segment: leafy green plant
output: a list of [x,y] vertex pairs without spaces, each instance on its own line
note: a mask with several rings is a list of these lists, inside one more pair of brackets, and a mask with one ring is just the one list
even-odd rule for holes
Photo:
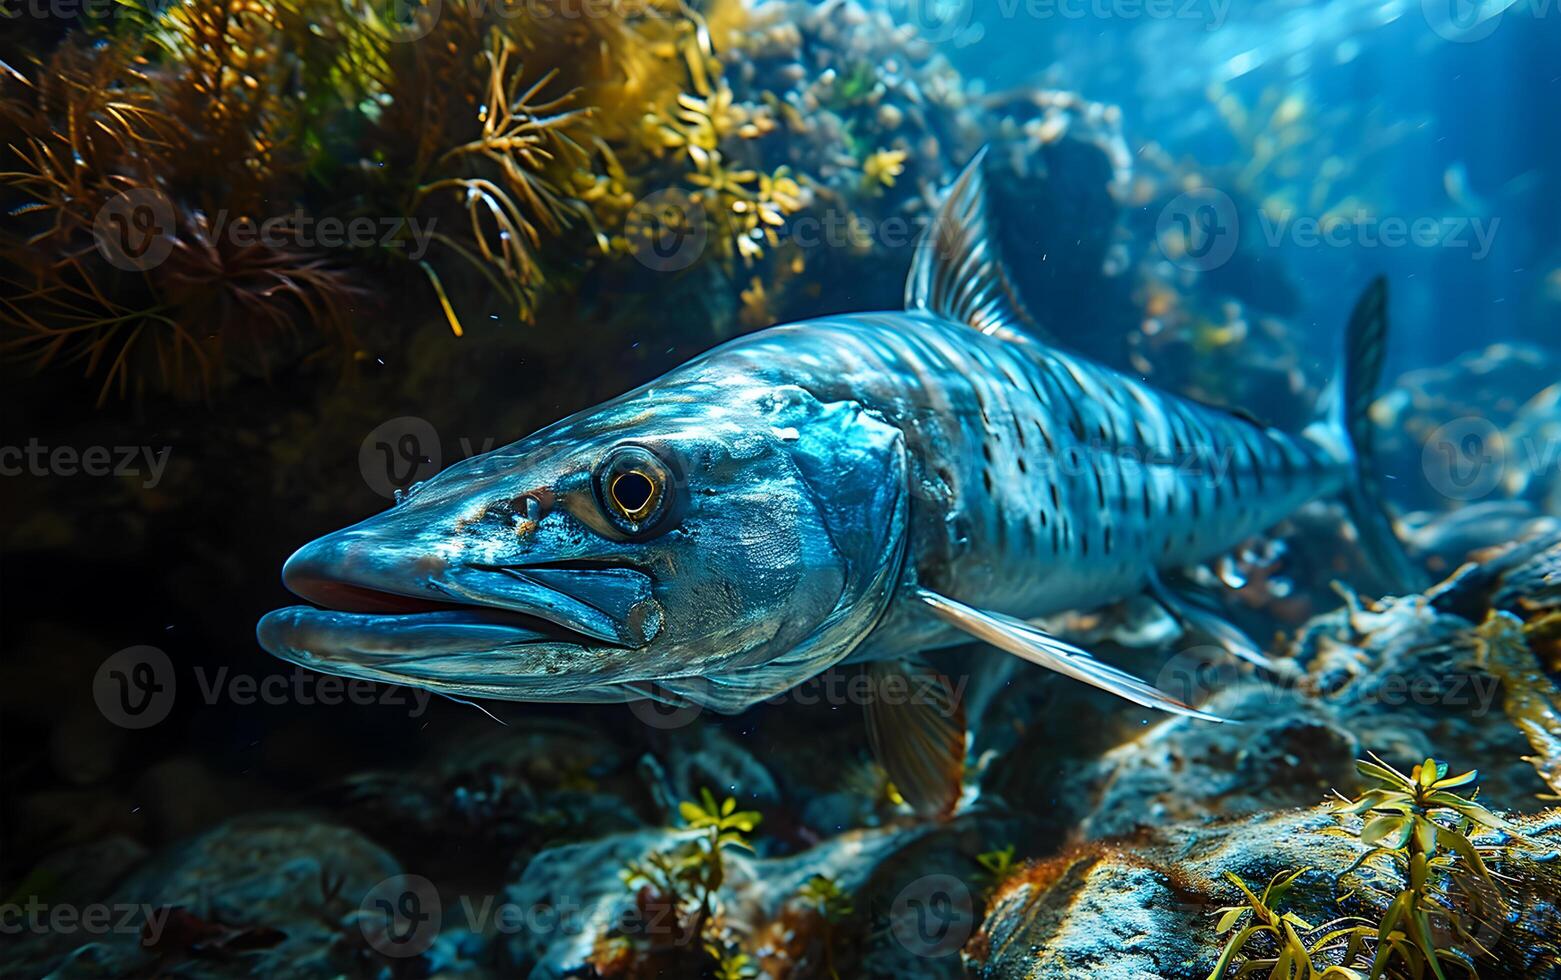
[[727,951],[713,944],[706,944],[706,952],[716,961],[715,980],[750,980],[758,975],[758,971],[749,955],[741,952]]
[[670,910],[676,922],[676,945],[700,938],[718,962],[722,962],[722,945],[712,926],[717,910],[717,895],[726,878],[725,849],[732,846],[752,851],[747,837],[761,821],[758,812],[738,810],[735,799],[729,797],[718,803],[709,789],[702,789],[699,802],[683,801],[678,810],[691,836],[672,849],[650,853],[643,861],[629,861],[621,875],[626,885],[633,890],[649,889],[658,904]]
[[822,874],[814,874],[803,886],[799,893],[801,898],[815,909],[827,922],[838,923],[855,912],[850,895],[844,891],[833,878]]
[[803,886],[799,893],[804,902],[811,906],[823,921],[824,968],[829,977],[838,980],[838,972],[835,966],[834,940],[836,926],[855,911],[850,897],[833,878],[820,874],[814,874]]
[[[1278,906],[1308,869],[1276,875],[1259,895],[1229,871],[1224,876],[1242,892],[1245,903],[1220,909],[1217,935],[1229,935],[1209,980],[1266,973],[1273,980],[1307,980],[1333,977],[1374,980],[1386,977],[1447,980],[1443,964],[1456,963],[1468,976],[1478,977],[1472,955],[1491,955],[1474,934],[1475,927],[1508,911],[1497,879],[1486,863],[1506,846],[1476,843],[1475,838],[1490,830],[1512,834],[1512,827],[1473,798],[1476,770],[1449,776],[1449,766],[1428,758],[1406,775],[1375,756],[1357,763],[1357,772],[1368,781],[1368,788],[1354,799],[1341,797],[1331,810],[1340,817],[1361,817],[1359,828],[1341,827],[1326,831],[1358,839],[1368,850],[1334,878],[1356,877],[1358,886],[1336,899],[1341,902],[1365,893],[1375,897],[1384,911],[1376,922],[1350,915],[1316,927]],[[1455,939],[1458,949],[1438,946],[1438,923]]]
[[1016,847],[1010,843],[1006,847],[985,852],[976,856],[976,860],[982,869],[981,876],[988,891],[996,890],[1016,869],[1015,853]]
[[1369,975],[1374,980],[1395,960],[1417,978],[1427,972],[1444,980],[1443,961],[1459,963],[1471,976],[1477,974],[1465,951],[1437,948],[1432,916],[1446,923],[1461,944],[1480,954],[1490,954],[1470,930],[1484,915],[1506,915],[1506,906],[1498,883],[1471,837],[1481,828],[1512,833],[1510,825],[1472,798],[1453,791],[1475,785],[1479,773],[1473,770],[1449,777],[1447,764],[1428,758],[1406,775],[1374,756],[1371,761],[1357,761],[1357,772],[1374,785],[1354,800],[1344,799],[1333,808],[1336,814],[1362,817],[1358,838],[1371,848],[1340,875],[1341,879],[1373,864],[1393,871],[1397,884],[1391,890],[1369,881],[1362,886],[1391,898],[1373,937],[1375,948]]
[[[1344,962],[1349,962],[1358,953],[1360,940],[1353,928],[1329,930],[1329,926],[1315,927],[1294,913],[1279,911],[1278,905],[1300,878],[1312,868],[1274,875],[1260,895],[1254,893],[1236,874],[1225,872],[1224,877],[1242,893],[1245,904],[1220,908],[1217,935],[1231,934],[1208,980],[1218,980],[1226,976],[1237,956],[1247,957],[1233,975],[1244,977],[1267,970],[1271,980],[1307,980],[1337,977],[1359,980],[1361,974],[1345,966],[1328,964],[1318,968],[1314,959],[1334,948],[1342,938],[1348,941]],[[1269,948],[1261,951],[1257,945],[1266,939]],[[1309,942],[1301,937],[1320,935]]]

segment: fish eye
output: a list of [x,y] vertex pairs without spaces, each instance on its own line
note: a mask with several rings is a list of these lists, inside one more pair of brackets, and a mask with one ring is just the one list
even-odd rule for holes
[[648,514],[654,502],[656,487],[650,476],[638,470],[632,470],[613,477],[609,486],[609,492],[613,501],[628,518],[639,520]]
[[662,459],[646,447],[635,445],[622,445],[611,450],[598,466],[594,481],[599,502],[607,517],[622,531],[631,535],[643,535],[662,527],[671,508],[673,489],[672,472]]

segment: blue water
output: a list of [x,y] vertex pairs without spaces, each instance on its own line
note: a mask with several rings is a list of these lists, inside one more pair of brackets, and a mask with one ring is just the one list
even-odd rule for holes
[[[1105,0],[965,0],[940,6],[933,0],[914,0],[902,9],[947,37],[941,47],[962,70],[995,90],[1039,82],[1122,107],[1125,136],[1136,155],[1151,143],[1208,167],[1240,160],[1251,148],[1234,139],[1211,103],[1215,84],[1249,106],[1262,99],[1296,98],[1327,120],[1316,129],[1356,170],[1344,186],[1379,218],[1435,219],[1447,228],[1444,245],[1373,245],[1366,236],[1348,236],[1346,245],[1306,246],[1285,234],[1275,246],[1261,227],[1244,244],[1258,245],[1294,286],[1304,305],[1294,322],[1332,332],[1341,302],[1337,286],[1384,272],[1395,285],[1396,366],[1435,363],[1492,338],[1555,342],[1558,314],[1556,286],[1545,282],[1561,265],[1561,179],[1558,167],[1557,103],[1561,98],[1561,11],[1542,0],[1512,4],[1435,0],[1384,3],[1341,0],[1325,3],[1168,0],[1160,4]],[[1473,220],[1483,220],[1490,248],[1478,248]],[[1469,220],[1466,248],[1456,238],[1463,219]],[[1306,167],[1294,178],[1303,184],[1318,172]]]

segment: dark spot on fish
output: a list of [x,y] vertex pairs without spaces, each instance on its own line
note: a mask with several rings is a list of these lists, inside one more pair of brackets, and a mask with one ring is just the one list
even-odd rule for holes
[[1103,549],[1105,554],[1110,554],[1113,546],[1112,529],[1108,524],[1103,531]]
[[1034,424],[1037,431],[1042,438],[1049,453],[1055,454],[1055,446],[1047,430],[1039,419],[1036,419]]
[[994,491],[994,480],[990,469],[983,469],[983,482],[988,496],[992,495]]

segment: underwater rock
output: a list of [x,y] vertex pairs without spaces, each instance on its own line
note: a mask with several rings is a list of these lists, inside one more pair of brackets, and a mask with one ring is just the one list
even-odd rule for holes
[[355,831],[300,814],[276,813],[237,817],[187,842],[173,845],[135,869],[103,904],[133,914],[102,934],[48,932],[32,936],[13,962],[38,964],[53,961],[58,976],[123,976],[143,971],[177,968],[180,975],[192,977],[254,975],[285,977],[331,976],[341,971],[332,958],[338,942],[365,944],[359,929],[346,918],[372,888],[401,871],[395,859]]
[[1537,789],[1530,773],[1516,762],[1523,746],[1498,708],[1496,681],[1477,666],[1476,625],[1463,617],[1442,613],[1422,596],[1387,599],[1370,608],[1354,604],[1313,620],[1296,639],[1291,656],[1307,673],[1300,683],[1322,712],[1356,735],[1362,748],[1393,758],[1457,757],[1467,745],[1489,746],[1489,758],[1513,760],[1510,765],[1482,768],[1486,789],[1502,799],[1522,799]]
[[[646,955],[700,957],[698,937],[684,935],[671,912],[625,885],[624,869],[691,840],[689,831],[651,830],[549,849],[536,857],[504,895],[510,905],[547,919],[549,928],[523,930],[507,938],[504,948],[506,962],[537,980],[591,974],[599,960],[624,961],[626,936],[633,936],[656,952]],[[910,845],[939,831],[936,826],[926,825],[849,832],[796,855],[773,859],[753,858],[732,850],[725,853],[725,877],[720,890],[722,929],[737,938],[749,956],[759,959],[777,954],[770,944],[796,941],[774,931],[771,924],[782,919],[786,904],[795,902],[810,878],[826,874],[845,895],[863,894],[877,876],[891,873]]]
[[1136,980],[1206,976],[1214,958],[1209,946],[1213,923],[1208,917],[1220,872],[1230,870],[1251,881],[1265,881],[1275,873],[1291,867],[1296,840],[1309,845],[1304,865],[1325,863],[1346,867],[1355,855],[1342,839],[1310,837],[1334,820],[1317,810],[1267,814],[1240,821],[1208,821],[1161,826],[1128,842],[1087,844],[1020,870],[997,889],[984,923],[967,948],[976,976],[986,980]]
[[1407,542],[1412,551],[1433,573],[1448,574],[1481,551],[1512,542],[1543,536],[1552,536],[1561,531],[1561,521],[1550,514],[1540,512],[1532,502],[1520,499],[1483,501],[1440,513],[1418,512],[1406,516]]
[[696,725],[670,732],[665,745],[655,754],[647,753],[640,761],[641,774],[649,785],[663,819],[670,822],[676,815],[679,801],[697,799],[700,789],[719,786],[723,792],[735,795],[744,806],[772,806],[780,801],[780,790],[766,766],[748,749],[721,729],[710,725]]
[[98,840],[59,851],[41,860],[15,890],[19,894],[38,894],[52,902],[82,905],[98,900],[112,892],[122,879],[149,856],[147,849],[136,840],[124,836],[108,835]]
[[524,716],[502,727],[486,717],[474,717],[435,745],[433,754],[413,765],[356,774],[335,791],[351,820],[404,853],[423,853],[428,839],[453,839],[430,856],[422,871],[434,879],[484,880],[499,888],[508,861],[520,866],[540,850],[553,845],[628,832],[642,827],[655,811],[635,769],[633,754],[600,728],[549,717]]
[[[1016,871],[994,894],[988,916],[965,950],[975,975],[983,980],[1204,980],[1219,951],[1212,912],[1240,898],[1221,877],[1226,871],[1259,886],[1281,872],[1314,869],[1291,894],[1285,908],[1312,922],[1326,922],[1338,915],[1331,876],[1347,868],[1367,850],[1354,836],[1329,833],[1339,822],[1323,809],[1268,812],[1239,820],[1200,820],[1157,827],[1126,840],[1085,844]],[[1552,850],[1561,840],[1561,810],[1518,820],[1519,829],[1537,846],[1511,853],[1500,869],[1516,883],[1511,896],[1523,913],[1519,921],[1480,933],[1480,938],[1497,956],[1479,962],[1482,977],[1552,977],[1556,968],[1556,903],[1561,900],[1561,879]]]
[[1352,598],[1347,606],[1311,619],[1297,632],[1275,673],[1259,672],[1213,647],[1183,645],[1170,654],[1126,651],[1114,660],[1150,678],[1171,695],[1238,722],[1229,726],[1135,712],[1028,671],[1016,671],[978,724],[975,745],[982,796],[1037,815],[1039,831],[1072,843],[1127,837],[1140,829],[1201,817],[1239,817],[1283,806],[1309,805],[1332,791],[1357,789],[1354,761],[1368,751],[1399,759],[1460,758],[1479,745],[1483,785],[1492,798],[1517,803],[1547,792],[1546,784],[1522,758],[1535,750],[1504,712],[1503,684],[1482,662],[1486,642],[1481,626],[1494,610],[1512,611],[1528,623],[1526,645],[1517,655],[1539,672],[1554,646],[1561,542],[1549,538],[1511,549],[1470,568],[1425,596],[1389,598],[1369,607]]
[[1315,802],[1331,788],[1353,781],[1353,760],[1361,754],[1356,735],[1313,707],[1302,694],[1251,682],[1230,687],[1204,702],[1207,709],[1232,719],[1235,725],[1167,723],[1149,728],[1137,739],[1111,750],[1080,774],[1078,790],[1093,791],[1093,807],[1079,822],[1078,833],[1084,841],[1126,836],[1141,828],[1188,820],[1199,816],[1242,815]]

